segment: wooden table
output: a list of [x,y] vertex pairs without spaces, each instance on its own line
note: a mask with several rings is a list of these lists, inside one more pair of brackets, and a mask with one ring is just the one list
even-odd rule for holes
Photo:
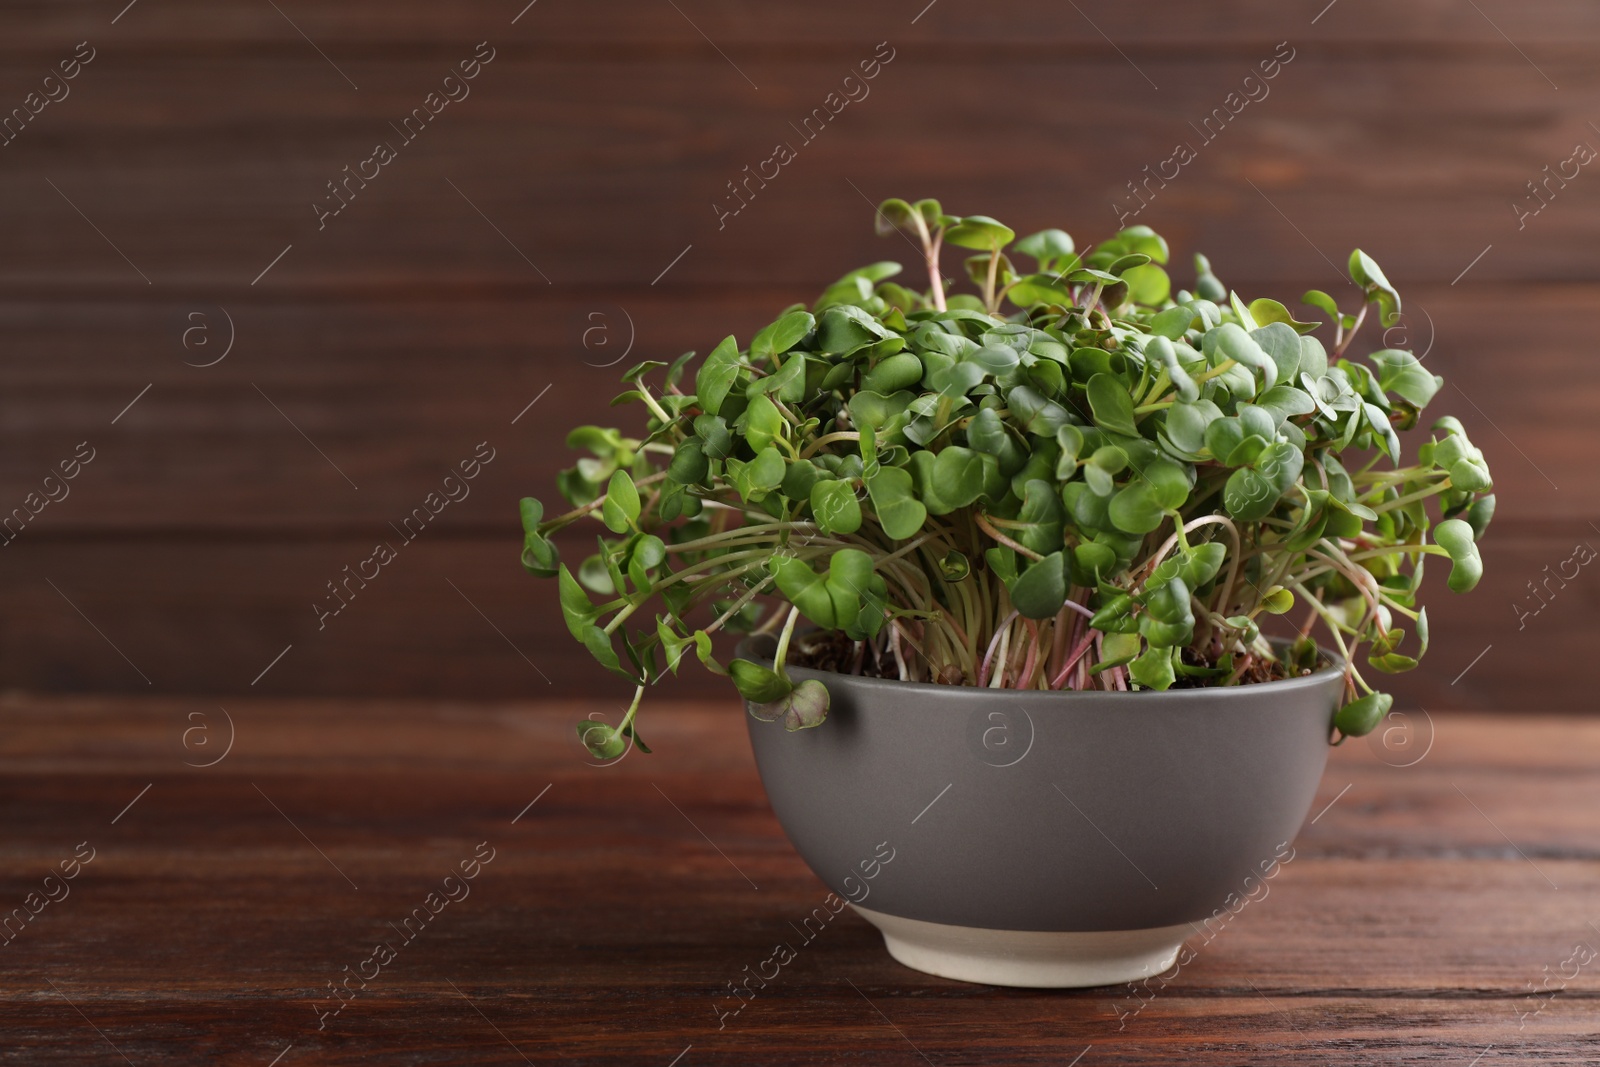
[[[894,964],[864,920],[842,914],[721,1030],[715,1008],[733,1006],[727,985],[767,957],[826,893],[784,840],[761,792],[735,703],[647,707],[647,735],[657,751],[605,769],[585,765],[570,724],[599,705],[234,701],[50,699],[0,700],[0,910],[39,909],[0,950],[0,1064],[646,1064],[1197,1064],[1592,1064],[1600,1060],[1600,959],[1575,964],[1600,946],[1600,722],[1546,717],[1416,716],[1386,749],[1357,741],[1336,750],[1308,824],[1266,898],[1243,909],[1166,987],[1142,1004],[1125,988],[1053,993],[991,989],[932,978]],[[337,1013],[327,984],[357,970],[371,977]],[[58,900],[30,897],[65,860],[75,879],[47,883]],[[398,931],[416,908],[430,921]],[[381,940],[393,958],[371,962]]]

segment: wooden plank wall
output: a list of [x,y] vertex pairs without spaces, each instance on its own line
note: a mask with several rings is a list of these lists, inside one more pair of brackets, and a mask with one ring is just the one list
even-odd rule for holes
[[[33,0],[0,12],[0,113],[55,95],[0,148],[0,512],[9,511],[86,441],[95,458],[0,554],[0,685],[37,690],[497,697],[618,692],[564,635],[550,586],[520,574],[515,497],[551,495],[569,424],[607,420],[618,358],[672,355],[754,328],[852,266],[909,251],[871,233],[869,199],[938,195],[952,211],[993,213],[1023,231],[1060,224],[1088,242],[1111,231],[1130,182],[1189,142],[1197,154],[1138,214],[1242,291],[1291,301],[1311,284],[1341,292],[1334,266],[1357,244],[1376,256],[1407,297],[1414,343],[1450,382],[1437,404],[1465,421],[1499,476],[1500,517],[1486,546],[1488,577],[1470,598],[1435,592],[1434,650],[1421,671],[1396,682],[1407,705],[1587,710],[1581,665],[1600,632],[1596,580],[1585,571],[1520,621],[1516,605],[1583,540],[1600,544],[1592,443],[1600,377],[1590,338],[1600,289],[1600,178],[1581,170],[1533,214],[1527,185],[1600,138],[1600,11],[1579,2],[1312,0],[1074,6],[1036,0],[773,4],[694,0],[388,2]],[[311,606],[483,441],[495,456],[470,489],[322,630]],[[893,57],[812,142],[793,128],[875,52]],[[797,156],[734,217],[712,206],[781,141]],[[1211,141],[1194,129],[1274,54],[1293,57]],[[369,158],[380,140],[397,147],[336,216],[326,185]],[[458,95],[409,141],[391,126],[446,88]],[[491,57],[464,86],[443,79],[473,56]],[[43,80],[75,55],[93,57],[67,82]],[[692,677],[679,692],[721,692]]]

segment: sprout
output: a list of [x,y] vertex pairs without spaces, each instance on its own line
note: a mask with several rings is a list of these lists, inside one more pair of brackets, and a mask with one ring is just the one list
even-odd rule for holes
[[[1023,237],[989,216],[948,216],[937,201],[885,201],[876,215],[879,232],[899,231],[923,250],[926,291],[895,282],[901,265],[881,262],[845,274],[811,307],[788,307],[744,346],[726,336],[688,377],[690,353],[671,365],[646,361],[627,371],[619,402],[642,405],[643,423],[632,431],[580,426],[567,443],[588,452],[557,483],[574,510],[549,518],[539,500],[524,498],[522,562],[532,575],[558,578],[561,609],[572,634],[602,664],[636,685],[634,701],[618,727],[587,720],[578,732],[594,756],[613,759],[640,741],[633,725],[643,692],[692,653],[708,669],[729,675],[757,717],[806,730],[827,717],[826,686],[788,677],[789,648],[840,648],[834,666],[907,680],[1020,689],[1141,689],[1238,684],[1311,672],[1320,660],[1309,634],[1318,621],[1344,661],[1346,703],[1332,723],[1341,738],[1371,732],[1393,703],[1363,678],[1362,665],[1386,674],[1413,668],[1427,649],[1427,614],[1416,601],[1426,555],[1448,557],[1450,589],[1466,593],[1483,573],[1478,546],[1495,509],[1489,467],[1456,418],[1441,417],[1407,464],[1400,439],[1443,384],[1408,351],[1385,348],[1358,359],[1349,349],[1372,305],[1385,325],[1399,313],[1400,297],[1373,259],[1356,251],[1349,268],[1363,303],[1347,313],[1327,293],[1309,291],[1301,302],[1330,321],[1299,321],[1281,302],[1240,299],[1198,254],[1192,291],[1173,288],[1166,241],[1135,225],[1084,251],[1061,229]],[[781,630],[772,665],[715,659],[713,633]],[[574,570],[560,561],[557,532],[592,519],[599,549]],[[975,252],[964,263],[978,293],[953,293],[939,263],[946,244]],[[1262,626],[1290,626],[1293,646],[1272,645]],[[794,638],[801,620],[818,633]]]

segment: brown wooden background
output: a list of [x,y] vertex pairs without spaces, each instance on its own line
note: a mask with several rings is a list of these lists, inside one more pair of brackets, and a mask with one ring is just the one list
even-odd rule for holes
[[[550,497],[569,425],[603,419],[630,331],[633,359],[674,355],[753,328],[854,265],[910,251],[871,234],[869,198],[936,195],[954,212],[994,214],[1022,231],[1059,224],[1087,243],[1112,231],[1111,197],[1160,159],[1284,40],[1296,57],[1142,216],[1184,253],[1204,249],[1229,285],[1290,301],[1310,284],[1340,292],[1333,267],[1357,244],[1376,256],[1406,296],[1417,345],[1449,383],[1437,406],[1458,413],[1491,459],[1501,500],[1482,587],[1469,598],[1435,593],[1433,655],[1399,686],[1408,705],[1587,710],[1600,581],[1585,571],[1520,631],[1514,603],[1581,541],[1599,544],[1594,423],[1600,396],[1594,329],[1600,286],[1600,175],[1585,170],[1520,231],[1510,204],[1583,141],[1600,147],[1600,9],[1574,2],[1314,0],[1072,5],[1041,0],[761,4],[715,0],[368,2],[313,4],[303,0],[33,0],[0,11],[0,115],[87,38],[97,56],[0,156],[0,513],[18,504],[82,440],[98,457],[0,556],[0,685],[32,690],[496,697],[618,691],[564,635],[550,586],[520,573],[515,498]],[[483,440],[498,457],[417,542],[320,633],[310,605]],[[310,206],[347,163],[353,165],[483,40],[495,60],[320,233]],[[711,205],[746,164],[754,165],[884,40],[894,61],[721,232]]]

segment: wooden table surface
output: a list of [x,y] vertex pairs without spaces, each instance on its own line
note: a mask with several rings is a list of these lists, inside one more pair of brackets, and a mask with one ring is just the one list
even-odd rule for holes
[[[734,1005],[727,984],[758,965],[826,895],[781,834],[761,791],[734,701],[647,707],[654,752],[606,769],[586,766],[570,724],[603,705],[233,701],[226,707],[179,699],[30,699],[0,698],[0,913],[23,909],[0,949],[0,1064],[642,1064],[1082,1064],[1592,1064],[1600,1060],[1600,820],[1600,723],[1573,718],[1416,715],[1382,744],[1350,743],[1335,751],[1308,823],[1266,897],[1240,911],[1164,989],[1138,1000],[1126,987],[1064,992],[1003,991],[933,978],[896,965],[865,921],[840,914],[745,1008],[719,1028],[716,1009]],[[371,977],[336,1015],[328,984],[358,970]],[[407,940],[396,930],[416,907],[432,918]],[[470,883],[445,879],[483,857]],[[369,961],[380,940],[392,947],[382,966]],[[75,879],[45,881],[64,861]]]

